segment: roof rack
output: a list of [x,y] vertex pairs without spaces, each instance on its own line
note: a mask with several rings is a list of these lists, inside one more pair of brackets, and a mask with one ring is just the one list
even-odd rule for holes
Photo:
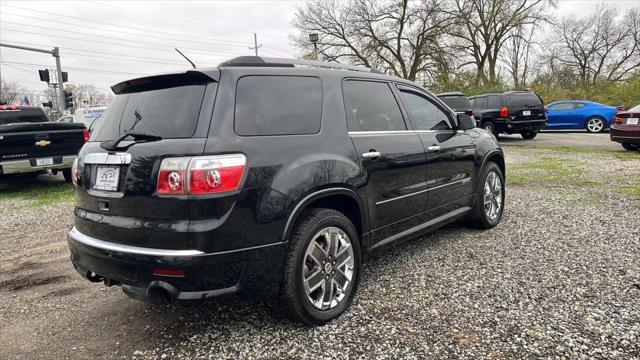
[[364,67],[336,63],[297,59],[276,58],[253,56],[241,56],[228,60],[218,65],[221,67],[231,66],[260,67],[295,67],[296,65],[323,68],[338,69],[354,71],[369,72],[383,74],[380,70]]

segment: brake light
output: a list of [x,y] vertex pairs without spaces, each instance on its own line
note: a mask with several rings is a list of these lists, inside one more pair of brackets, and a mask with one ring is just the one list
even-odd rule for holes
[[506,107],[502,107],[499,114],[500,117],[505,118],[509,116],[509,111],[507,107],[505,106]]
[[0,111],[20,111],[20,108],[16,106],[0,106]]
[[197,195],[228,192],[238,190],[245,172],[246,164],[246,157],[242,154],[230,154],[228,155],[202,156],[187,158],[167,158],[162,161],[160,169],[157,190],[159,195],[171,195],[192,194]]
[[73,163],[71,171],[72,182],[74,186],[78,187],[78,158],[76,157]]
[[87,142],[88,142],[90,135],[88,131],[88,130],[85,129],[83,132],[83,136],[85,144]]
[[613,123],[616,124],[624,124],[625,122],[624,118],[623,118],[619,116],[615,116],[613,120]]

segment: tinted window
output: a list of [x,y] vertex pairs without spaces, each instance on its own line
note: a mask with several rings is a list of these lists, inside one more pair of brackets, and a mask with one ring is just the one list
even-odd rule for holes
[[414,119],[417,130],[442,130],[449,129],[447,121],[447,115],[428,99],[416,93],[408,91],[401,91],[401,94],[408,110]]
[[481,98],[476,98],[476,100],[474,106],[475,109],[487,109],[487,101],[486,97],[479,97]]
[[574,105],[570,103],[560,103],[550,106],[550,109],[555,110],[572,110],[574,107]]
[[541,100],[539,98],[535,93],[529,92],[522,92],[524,93],[519,93],[507,94],[507,98],[509,105],[514,107],[535,106],[542,106]]
[[103,114],[103,118],[94,131],[92,140],[99,141],[115,139],[126,131],[144,132],[160,136],[164,138],[185,138],[190,137],[194,134],[206,85],[189,85],[118,95]]
[[454,110],[457,111],[463,111],[467,110],[471,108],[471,105],[469,101],[466,97],[462,96],[447,96],[443,97],[440,97],[441,100]]
[[310,134],[319,132],[321,123],[322,105],[322,84],[318,78],[310,77],[282,76],[247,76],[238,80],[235,113],[235,131],[240,135],[274,135],[297,134]]
[[497,95],[486,96],[486,108],[489,109],[493,109],[502,108],[502,104],[501,97]]
[[399,130],[407,130],[399,107],[391,90],[387,84],[382,82],[362,81],[349,80],[344,83],[344,92],[348,121],[348,130],[353,131],[376,131]]
[[582,103],[576,103],[578,104],[574,104],[576,109],[582,108],[586,106],[586,104]]
[[0,110],[0,125],[15,123],[44,122],[49,121],[42,109],[21,109],[19,110]]

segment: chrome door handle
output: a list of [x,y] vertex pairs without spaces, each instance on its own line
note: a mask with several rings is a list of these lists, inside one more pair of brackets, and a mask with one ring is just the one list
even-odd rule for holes
[[436,152],[440,150],[440,146],[434,145],[427,147],[427,150],[432,152]]
[[379,158],[381,155],[381,153],[376,151],[369,151],[371,152],[366,152],[362,154],[362,157],[365,158],[370,159]]

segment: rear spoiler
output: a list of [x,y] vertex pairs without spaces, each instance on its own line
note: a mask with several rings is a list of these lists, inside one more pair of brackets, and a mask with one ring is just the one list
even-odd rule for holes
[[216,70],[204,72],[191,70],[183,73],[177,73],[157,75],[132,79],[116,84],[111,87],[112,91],[116,94],[122,94],[153,90],[181,86],[205,84],[217,81]]

